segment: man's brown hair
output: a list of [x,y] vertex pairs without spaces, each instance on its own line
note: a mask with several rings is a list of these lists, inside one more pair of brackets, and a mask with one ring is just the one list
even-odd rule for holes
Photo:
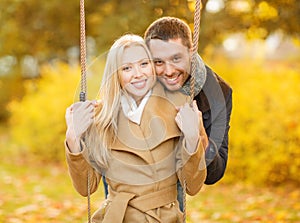
[[144,37],[145,40],[147,45],[149,46],[149,41],[152,39],[159,39],[165,41],[167,41],[171,39],[176,39],[180,38],[182,40],[182,44],[190,49],[192,46],[192,40],[190,27],[182,20],[174,17],[163,17],[161,18],[156,20],[149,26],[145,32]]

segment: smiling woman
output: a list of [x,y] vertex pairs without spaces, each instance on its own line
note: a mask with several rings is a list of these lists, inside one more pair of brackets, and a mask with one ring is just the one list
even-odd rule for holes
[[[108,177],[109,191],[109,198],[104,205],[93,217],[94,221],[101,222],[131,222],[139,216],[140,220],[145,219],[151,223],[154,219],[165,222],[185,222],[185,210],[181,214],[176,198],[178,180],[184,187],[184,197],[186,192],[191,195],[197,193],[203,185],[206,174],[205,159],[203,158],[204,148],[199,131],[201,116],[196,103],[192,103],[191,99],[179,92],[165,93],[163,88],[159,83],[152,89],[155,82],[155,71],[150,59],[150,53],[145,43],[139,45],[137,36],[131,35],[126,35],[117,40],[109,51],[101,88],[103,98],[100,104],[89,101],[85,101],[86,97],[86,65],[84,0],[80,0],[81,26],[81,63],[82,71],[80,100],[83,103],[75,103],[66,110],[66,119],[68,127],[66,134],[66,150],[70,173],[75,187],[81,195],[87,195],[89,200],[90,192],[94,192],[97,188],[93,187],[93,180],[97,185],[100,177],[111,171],[122,170],[121,175],[128,175],[128,172],[132,172],[132,176],[140,180],[139,185],[145,185],[144,177],[149,177],[150,170],[150,185],[155,187],[150,190],[143,187],[138,190],[124,187],[115,177]],[[118,143],[124,144],[126,153],[133,153],[137,159],[142,158],[142,162],[126,156],[125,163],[131,160],[135,167],[131,167],[125,172],[126,168],[121,169],[113,165],[113,155],[124,157],[123,153],[119,153],[120,145],[115,148]],[[85,175],[76,171],[77,167],[72,155],[80,153],[89,165],[84,169],[86,173],[87,185],[81,185],[85,181],[79,177]],[[193,51],[194,59],[196,59],[199,32],[201,0],[197,0],[195,10],[195,46]],[[152,161],[131,149],[144,150],[155,150],[167,150],[168,159],[164,156],[159,158],[151,153]],[[162,163],[163,167],[158,168],[153,172],[152,168],[144,172],[135,168],[145,161],[144,166],[152,165],[161,159],[171,161]],[[150,127],[150,136],[156,132],[153,128],[163,129],[163,134],[152,142],[148,132],[149,127],[142,125],[142,113]],[[186,78],[181,72],[166,80],[181,84]],[[145,141],[137,146],[131,147],[121,140],[124,135],[128,140],[128,131],[131,141]],[[160,104],[170,104],[168,118],[162,113]],[[155,200],[156,205],[143,204],[137,200],[148,200],[148,196]],[[194,98],[194,72],[191,73],[191,98]],[[166,177],[174,180],[161,179],[157,177],[162,175],[161,169],[170,174]],[[122,125],[122,112],[118,111],[123,109],[123,114],[130,122]],[[158,117],[164,125],[153,124],[153,120]],[[172,59],[174,63],[181,60],[181,56],[177,55]],[[111,213],[115,210],[122,212],[118,217]],[[171,210],[165,209],[165,204],[176,208]],[[162,200],[162,196],[166,193],[172,195]],[[131,121],[141,127],[138,128],[130,125]],[[109,204],[110,210],[106,213],[105,209]],[[131,207],[138,210],[132,213]],[[190,58],[183,54],[183,59]],[[118,127],[124,128],[124,133]],[[123,201],[118,201],[121,195]],[[185,191],[187,184],[190,188]],[[121,209],[119,202],[123,203]],[[185,102],[190,101],[190,106]],[[156,186],[157,181],[161,186]],[[128,195],[123,195],[124,190]],[[90,122],[94,117],[94,123]],[[138,173],[142,173],[140,179]],[[131,211],[127,214],[127,209]],[[179,135],[178,130],[182,131]],[[175,154],[170,156],[168,153]],[[194,184],[195,179],[198,183]],[[89,222],[91,221],[88,213]],[[165,144],[170,141],[174,142]]]
[[131,46],[125,49],[124,50],[123,55],[121,60],[121,64],[120,79],[121,87],[126,90],[129,95],[134,99],[137,105],[139,105],[141,100],[149,90],[149,89],[153,87],[156,78],[152,63],[144,48],[138,45],[136,46]]
[[[188,195],[194,195],[202,188],[206,175],[206,168],[204,156],[204,148],[199,133],[200,113],[195,102],[192,107],[188,104],[190,100],[188,96],[178,91],[172,92],[166,92],[160,82],[155,82],[155,72],[150,53],[143,39],[135,35],[124,35],[113,44],[108,53],[100,91],[101,102],[89,101],[73,103],[66,111],[67,130],[66,135],[65,149],[70,174],[75,188],[82,196],[88,196],[96,191],[102,177],[105,177],[108,186],[108,197],[92,217],[93,222],[101,223],[112,222],[116,223],[127,222],[162,222],[166,223],[183,222],[183,214],[180,210],[177,198],[177,181],[186,182]],[[86,183],[87,177],[90,183]]]

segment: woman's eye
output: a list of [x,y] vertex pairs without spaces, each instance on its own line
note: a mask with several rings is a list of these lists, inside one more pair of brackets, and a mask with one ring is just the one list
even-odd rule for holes
[[148,61],[145,61],[141,63],[142,68],[143,67],[145,67],[150,63]]
[[129,66],[123,66],[122,69],[122,71],[130,71],[131,69],[131,67]]

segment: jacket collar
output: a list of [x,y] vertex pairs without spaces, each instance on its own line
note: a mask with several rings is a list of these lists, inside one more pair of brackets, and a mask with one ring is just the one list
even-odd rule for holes
[[[206,80],[206,74],[207,76],[205,64],[199,54],[197,54],[197,59],[195,75],[195,82],[194,91],[194,95],[198,95],[203,87],[204,84]],[[182,92],[187,95],[190,95],[191,81],[191,74],[188,80],[187,80],[181,89]]]

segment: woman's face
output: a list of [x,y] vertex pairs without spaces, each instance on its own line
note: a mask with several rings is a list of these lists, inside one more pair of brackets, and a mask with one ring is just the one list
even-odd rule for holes
[[154,84],[155,78],[154,76],[152,64],[145,50],[142,46],[132,46],[125,48],[124,53],[121,59],[121,67],[119,73],[120,82],[123,89],[127,91],[127,93],[131,96],[137,101],[143,98],[147,92],[151,89]]

